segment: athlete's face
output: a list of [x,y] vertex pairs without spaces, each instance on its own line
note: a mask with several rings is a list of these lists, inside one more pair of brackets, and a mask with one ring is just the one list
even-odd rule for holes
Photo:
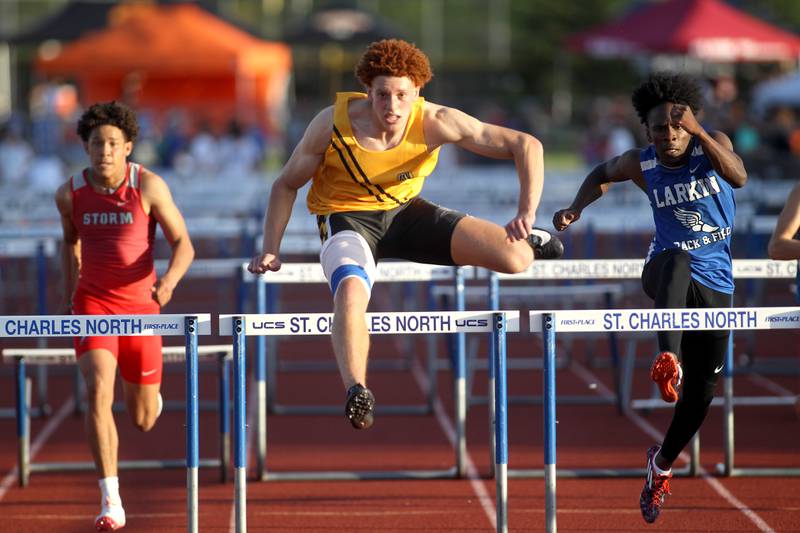
[[688,160],[687,148],[692,136],[670,118],[672,106],[676,105],[670,102],[665,102],[651,109],[647,116],[647,129],[648,139],[654,144],[657,156],[662,163],[675,166],[685,164]]
[[116,126],[108,125],[102,125],[93,129],[85,146],[92,170],[97,175],[112,180],[124,175],[125,171],[126,161],[132,150],[133,143],[127,140],[122,130]]
[[372,84],[369,88],[368,93],[375,118],[383,129],[389,132],[404,130],[414,103],[419,94],[419,88],[415,86],[412,80],[407,77],[378,76],[374,78]]

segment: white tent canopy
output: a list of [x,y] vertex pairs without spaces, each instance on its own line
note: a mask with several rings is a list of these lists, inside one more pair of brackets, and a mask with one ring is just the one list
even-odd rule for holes
[[784,105],[796,107],[800,107],[800,72],[795,71],[789,75],[764,82],[755,87],[753,91],[752,104],[752,108],[755,113],[759,115],[763,115],[772,107],[779,105]]

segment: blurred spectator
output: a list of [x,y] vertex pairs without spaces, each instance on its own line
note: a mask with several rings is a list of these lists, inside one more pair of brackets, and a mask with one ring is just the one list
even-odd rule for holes
[[746,107],[741,100],[737,100],[731,104],[730,113],[730,123],[732,130],[726,133],[731,137],[736,152],[745,157],[755,152],[759,146],[761,141],[760,134],[754,121],[748,117]]
[[257,140],[250,134],[246,134],[237,120],[232,120],[229,124],[227,132],[219,142],[218,151],[219,156],[220,174],[228,176],[239,176],[251,174],[257,170],[262,157],[262,150]]
[[28,182],[31,190],[42,193],[55,193],[59,185],[64,182],[65,177],[68,173],[63,164],[62,160],[57,155],[41,155],[35,158],[30,168]]
[[716,79],[710,80],[706,91],[702,119],[703,125],[708,129],[717,129],[729,135],[733,132],[731,107],[738,97],[738,89],[736,81],[732,76],[724,75],[720,75]]
[[193,172],[205,176],[212,176],[216,174],[220,167],[220,144],[207,122],[202,122],[198,132],[191,140],[189,146],[189,154],[191,157]]
[[183,152],[188,151],[191,138],[191,134],[188,127],[188,121],[184,113],[179,110],[172,110],[167,114],[165,127],[160,142],[157,147],[159,158],[162,166],[169,168],[175,167],[175,159]]
[[32,148],[28,142],[22,137],[21,127],[17,122],[9,121],[0,134],[0,184],[19,183],[24,181],[33,160],[34,153]]

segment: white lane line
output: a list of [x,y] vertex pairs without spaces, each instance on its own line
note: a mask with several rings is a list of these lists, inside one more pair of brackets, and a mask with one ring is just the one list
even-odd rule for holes
[[[765,533],[774,533],[775,530],[745,504],[737,498],[721,483],[710,475],[701,465],[699,471],[700,477],[710,485],[715,492],[732,506],[741,512],[761,531]],[[663,434],[639,414],[626,407],[626,415],[646,434],[658,442],[663,441]],[[578,376],[588,384],[596,383],[603,394],[613,396],[610,390],[589,370],[573,358],[572,366]],[[690,459],[689,453],[683,451],[678,458],[688,463]]]
[[[465,458],[465,471],[473,490],[485,513],[491,525],[493,531],[497,530],[496,511],[493,498],[489,494],[468,452]],[[441,428],[454,449],[456,444],[456,432],[453,424],[446,412],[441,400],[437,397],[434,401],[434,412]],[[430,386],[426,375],[417,359],[413,358],[412,373],[422,391],[427,393]]]
[[[30,450],[30,461],[32,462],[44,444],[68,415],[73,412],[75,405],[74,398],[70,396],[64,404],[59,409],[48,421],[33,441]],[[0,482],[0,502],[18,477],[19,467],[18,463]]]
[[759,374],[748,375],[749,380],[767,390],[778,396],[785,397],[794,397],[796,394],[774,381]]

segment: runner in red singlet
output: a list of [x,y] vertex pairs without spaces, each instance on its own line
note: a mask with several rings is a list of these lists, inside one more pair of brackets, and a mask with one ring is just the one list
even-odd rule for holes
[[[61,218],[63,233],[64,314],[156,314],[168,303],[177,284],[188,268],[195,254],[182,216],[174,203],[168,187],[161,177],[128,160],[139,129],[135,115],[128,107],[112,102],[92,105],[80,118],[77,129],[89,157],[90,166],[64,183],[56,192],[56,202]],[[162,369],[161,336],[146,337],[83,337],[74,339],[78,364],[87,384],[88,402],[86,429],[101,488],[101,511],[94,521],[97,531],[109,531],[124,527],[126,520],[119,493],[117,471],[118,438],[112,410],[117,365],[123,378],[126,406],[134,425],[144,432],[153,427],[163,404],[159,393]],[[160,279],[156,276],[153,260],[153,246],[156,224],[160,225],[172,251],[168,269]]]

